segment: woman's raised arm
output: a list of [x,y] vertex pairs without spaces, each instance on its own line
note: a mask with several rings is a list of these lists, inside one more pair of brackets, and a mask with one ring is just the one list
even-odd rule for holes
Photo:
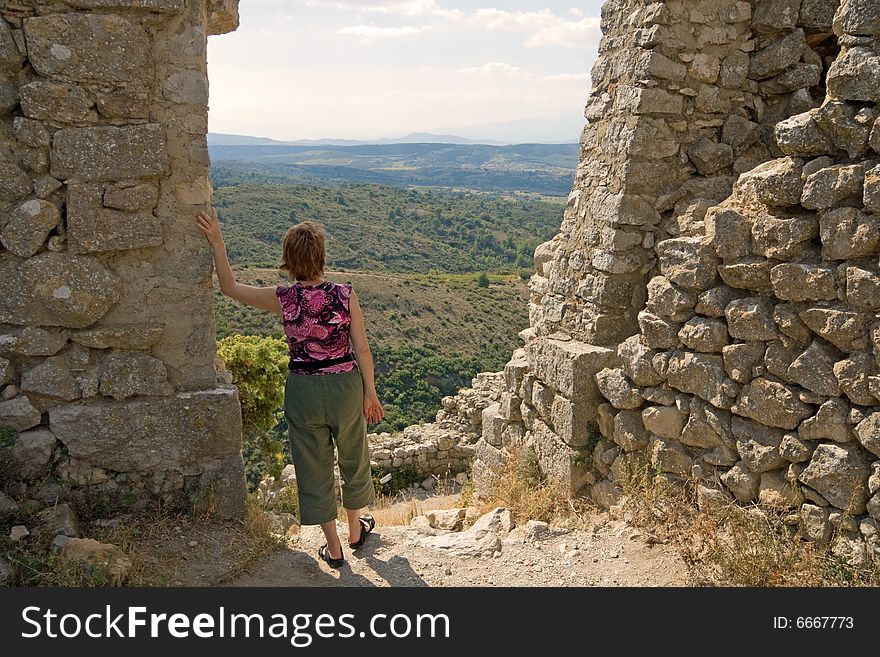
[[268,311],[282,317],[282,309],[274,287],[259,287],[237,283],[233,272],[229,263],[224,242],[220,228],[216,209],[212,207],[210,213],[200,211],[196,218],[199,227],[205,235],[212,249],[216,269],[221,291],[224,295],[258,309]]

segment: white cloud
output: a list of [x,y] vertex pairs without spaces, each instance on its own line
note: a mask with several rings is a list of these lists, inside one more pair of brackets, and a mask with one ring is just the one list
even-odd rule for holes
[[435,0],[391,0],[367,2],[352,0],[300,0],[308,6],[330,8],[351,13],[369,13],[390,16],[440,18],[467,24],[478,29],[497,30],[526,33],[525,47],[558,46],[572,48],[591,48],[598,41],[600,18],[586,16],[583,10],[575,8],[568,9],[569,19],[545,9],[534,11],[512,11],[495,8],[480,8],[468,13],[456,8],[445,8]]
[[561,82],[584,81],[588,80],[590,78],[590,74],[586,72],[582,73],[565,73],[546,76],[542,77],[541,80],[552,82]]
[[359,36],[366,39],[375,38],[391,38],[395,37],[416,35],[424,32],[431,31],[431,26],[414,26],[384,27],[369,25],[357,25],[343,28],[338,30],[338,34]]
[[593,17],[585,17],[572,21],[559,16],[546,9],[539,11],[510,11],[493,8],[477,9],[469,19],[473,24],[496,30],[524,32],[530,33],[525,42],[526,47],[553,46],[562,46],[572,48],[589,48],[598,34],[600,19]]
[[526,75],[529,73],[522,68],[501,62],[490,62],[480,66],[469,67],[456,70],[460,74],[469,76],[492,77],[498,76],[513,77]]

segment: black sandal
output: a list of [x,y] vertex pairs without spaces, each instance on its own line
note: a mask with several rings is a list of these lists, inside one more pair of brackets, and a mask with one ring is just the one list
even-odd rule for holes
[[344,552],[340,558],[332,558],[329,552],[328,545],[326,544],[317,549],[319,558],[326,562],[331,568],[339,568],[345,564]]
[[367,537],[375,527],[375,519],[370,515],[362,515],[359,519],[361,530],[359,540],[354,543],[349,543],[350,548],[353,550],[357,549],[363,546]]

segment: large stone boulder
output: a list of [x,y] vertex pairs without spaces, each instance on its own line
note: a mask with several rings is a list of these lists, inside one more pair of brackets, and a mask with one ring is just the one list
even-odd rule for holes
[[121,16],[105,14],[69,13],[65,14],[52,14],[24,19],[24,30],[27,42],[29,62],[39,75],[90,83],[146,86],[153,79],[153,64],[150,38],[140,25]]
[[161,174],[166,166],[164,131],[158,123],[128,126],[108,126],[81,128],[67,128],[57,131],[53,137],[51,157],[51,172],[54,177],[63,180],[74,178],[79,181],[120,180],[153,176]]
[[787,379],[820,395],[835,397],[840,394],[840,386],[834,374],[834,366],[839,358],[839,353],[827,343],[818,339],[813,341],[805,351],[793,361],[787,371]]
[[799,60],[805,44],[804,39],[804,33],[803,29],[798,29],[785,36],[772,42],[764,48],[758,51],[751,57],[750,61],[748,77],[754,80],[766,79],[777,75]]
[[33,429],[19,434],[10,447],[0,448],[0,458],[8,458],[12,466],[11,474],[23,480],[36,480],[48,474],[51,459],[56,443],[56,438],[51,431],[43,429]]
[[683,429],[687,420],[687,416],[674,406],[652,406],[645,408],[642,412],[642,421],[645,428],[651,433],[657,436],[672,440],[679,440]]
[[843,0],[839,9],[834,16],[833,26],[836,33],[841,34],[868,36],[880,35],[880,7],[872,0]]
[[773,319],[773,307],[765,299],[757,297],[749,297],[731,301],[725,309],[725,313],[729,332],[731,337],[741,340],[750,341],[765,341],[775,339],[778,333],[778,329]]
[[650,436],[643,423],[641,413],[636,411],[625,410],[616,414],[613,421],[613,430],[612,437],[615,443],[628,452],[640,450],[644,449],[648,444]]
[[732,432],[736,439],[736,448],[744,464],[750,472],[760,474],[781,467],[785,464],[785,460],[781,455],[779,449],[784,435],[782,431],[765,427],[757,423],[734,416],[731,426]]
[[812,307],[804,310],[799,313],[800,318],[808,328],[824,338],[843,351],[850,351],[864,348],[867,343],[867,325],[865,315],[849,310],[845,307]]
[[613,367],[617,361],[616,353],[612,350],[572,340],[560,340],[552,338],[538,338],[529,342],[525,348],[526,358],[533,373],[552,388],[573,400],[589,400],[598,398],[598,390],[595,384],[595,374],[606,367]]
[[470,557],[491,556],[502,549],[501,537],[507,535],[513,524],[509,509],[498,508],[480,517],[471,527],[464,531],[446,533],[436,536],[421,537],[418,542],[423,546],[437,550],[453,556],[462,557]]
[[675,351],[669,359],[667,374],[667,381],[669,385],[678,390],[696,395],[702,399],[720,407],[730,407],[730,402],[724,394],[722,386],[725,376],[723,361],[721,355],[693,353],[682,351]]
[[9,220],[0,234],[0,240],[5,248],[16,255],[23,257],[31,257],[39,251],[49,234],[59,224],[60,214],[55,205],[44,200],[38,199],[31,199],[21,204],[13,211]]
[[850,442],[844,445],[830,444],[822,444],[817,447],[808,465],[798,477],[799,481],[821,494],[823,498],[836,507],[857,515],[864,513],[868,497],[867,482],[870,469],[859,447]]
[[621,342],[617,351],[621,366],[629,379],[639,386],[653,386],[659,384],[662,379],[651,364],[654,352],[647,347],[639,335],[634,335]]
[[76,379],[71,372],[67,357],[63,355],[49,357],[35,366],[23,371],[21,379],[21,390],[32,393],[69,401],[75,400],[81,396],[81,390],[77,383]]
[[600,393],[617,409],[632,409],[637,408],[643,404],[643,399],[638,388],[627,379],[623,370],[616,368],[612,369],[606,368],[596,374],[596,379]]
[[706,290],[711,287],[717,276],[716,268],[718,263],[718,257],[710,239],[703,237],[683,237],[665,240],[657,244],[656,250],[660,260],[661,270],[666,278],[675,284],[687,289],[698,290]]
[[757,497],[760,481],[760,477],[748,469],[743,462],[737,463],[720,477],[725,486],[730,490],[739,502],[746,504],[750,503]]
[[678,335],[683,344],[689,348],[697,351],[709,353],[716,352],[720,353],[729,342],[729,337],[726,324],[720,320],[698,317],[694,317],[683,326]]
[[160,219],[150,211],[122,211],[102,206],[101,186],[95,185],[73,184],[69,186],[67,213],[68,237],[71,252],[79,254],[103,252],[162,245],[163,238]]
[[831,268],[808,264],[796,263],[782,263],[772,268],[770,272],[770,279],[775,295],[780,299],[797,302],[804,301],[834,300],[838,298],[836,282],[834,276],[834,272]]
[[865,46],[856,46],[845,48],[832,64],[827,75],[827,92],[829,97],[840,100],[872,102],[880,102],[880,55],[876,49]]
[[117,352],[106,355],[101,364],[100,377],[100,393],[118,399],[123,399],[138,395],[169,395],[173,390],[167,380],[167,371],[162,361],[147,354],[134,352]]
[[878,221],[872,214],[863,212],[854,207],[841,207],[824,212],[820,212],[820,234],[822,245],[822,257],[826,260],[840,260],[865,257],[875,254],[880,245],[880,231],[878,231]]
[[20,395],[5,401],[0,401],[0,426],[7,427],[20,431],[24,431],[38,425],[41,420],[41,412],[30,401],[26,395]]
[[103,401],[55,406],[50,411],[50,425],[57,438],[65,444],[71,457],[90,462],[94,466],[122,472],[143,472],[164,470],[170,464],[190,464],[191,469],[198,470],[198,464],[237,454],[241,448],[241,423],[237,391],[230,387],[201,392],[179,393],[172,398],[152,399],[133,399],[120,402]]
[[85,328],[102,317],[119,298],[121,293],[121,278],[96,259],[59,253],[45,252],[24,261],[13,261],[0,259],[0,322],[25,325],[60,326],[75,328]]
[[821,405],[816,415],[803,421],[798,430],[799,436],[804,440],[831,440],[842,443],[847,442],[853,439],[852,428],[848,421],[850,412],[849,404],[844,400],[834,398],[827,401]]
[[125,350],[145,350],[153,346],[160,340],[164,329],[161,325],[154,323],[141,324],[108,325],[72,332],[71,339],[75,342],[84,346],[97,349],[115,348]]
[[862,445],[866,449],[880,458],[880,412],[873,412],[855,427],[855,433],[858,440]]
[[813,408],[801,401],[796,391],[791,386],[760,377],[753,380],[743,388],[735,405],[732,409],[734,413],[750,418],[762,424],[785,429],[796,429],[803,420],[813,415]]

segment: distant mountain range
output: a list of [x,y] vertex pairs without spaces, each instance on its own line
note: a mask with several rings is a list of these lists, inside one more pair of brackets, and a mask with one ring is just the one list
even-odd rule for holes
[[[290,144],[269,139],[230,135],[214,135],[208,142],[212,161],[212,178],[215,186],[234,185],[244,182],[297,183],[371,183],[395,186],[414,186],[468,189],[496,192],[528,192],[554,196],[566,196],[570,191],[579,153],[579,144],[537,144],[493,145],[474,143],[425,142],[347,143],[320,143]],[[224,136],[227,143],[218,143]]]
[[282,141],[269,138],[220,133],[208,133],[208,146],[251,146],[255,145],[302,146],[345,146],[422,143],[435,144],[475,144],[502,145],[506,142],[491,140],[477,140],[464,137],[423,132],[416,132],[397,138],[383,138],[375,140],[369,140],[325,139],[311,140]]

